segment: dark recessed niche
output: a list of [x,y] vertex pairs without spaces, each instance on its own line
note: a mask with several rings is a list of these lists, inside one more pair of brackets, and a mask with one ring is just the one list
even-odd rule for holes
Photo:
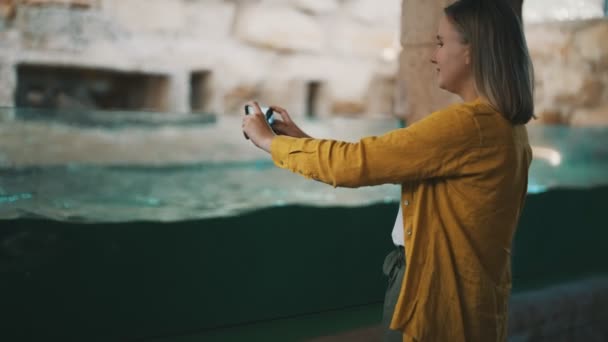
[[212,110],[211,102],[212,98],[211,77],[211,72],[207,71],[195,71],[190,74],[190,108],[192,112],[201,112],[210,113]]
[[17,87],[15,95],[15,106],[20,107],[47,108],[52,109],[84,109],[168,111],[167,99],[168,89],[168,79],[165,75],[86,68],[42,65],[22,64],[17,66]]
[[318,117],[319,113],[319,99],[320,101],[322,83],[317,81],[311,81],[306,86],[306,103],[305,112],[307,117],[312,118]]

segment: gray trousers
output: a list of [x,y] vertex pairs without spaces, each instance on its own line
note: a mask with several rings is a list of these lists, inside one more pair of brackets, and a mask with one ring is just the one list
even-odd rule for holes
[[388,278],[388,284],[384,301],[382,322],[384,329],[383,342],[403,342],[403,336],[401,331],[392,330],[389,328],[397,300],[398,300],[406,265],[405,264],[405,253],[403,247],[397,247],[386,256],[383,265],[383,272]]

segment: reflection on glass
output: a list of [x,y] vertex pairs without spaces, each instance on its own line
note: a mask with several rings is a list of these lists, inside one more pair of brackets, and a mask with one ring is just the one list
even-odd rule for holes
[[540,159],[544,160],[548,162],[553,166],[560,166],[562,157],[560,152],[552,148],[546,147],[536,146],[532,146],[533,154],[536,159]]

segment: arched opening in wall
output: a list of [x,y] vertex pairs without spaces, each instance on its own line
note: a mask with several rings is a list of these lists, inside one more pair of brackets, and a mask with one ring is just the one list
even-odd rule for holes
[[19,64],[17,68],[17,88],[15,94],[15,106],[20,107],[59,109],[143,110],[156,111],[167,111],[168,78],[164,75],[136,73],[99,69],[72,67],[39,65]]
[[374,115],[389,116],[394,114],[396,97],[396,78],[392,77],[376,77],[371,81],[368,96],[368,106],[370,114]]
[[210,113],[212,109],[211,103],[212,99],[211,76],[211,71],[198,71],[190,73],[190,108],[192,112],[197,112]]
[[318,81],[307,82],[306,88],[306,92],[305,113],[307,118],[315,118],[319,117],[320,102],[322,83]]

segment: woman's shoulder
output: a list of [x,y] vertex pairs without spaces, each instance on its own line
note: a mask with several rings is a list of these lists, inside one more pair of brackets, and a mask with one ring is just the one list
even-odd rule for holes
[[477,131],[481,139],[485,144],[496,145],[512,145],[516,140],[527,144],[527,131],[525,125],[514,125],[492,106],[479,98],[473,101],[454,104],[444,108],[438,112],[436,118],[442,121],[450,121],[448,125],[453,125],[457,122],[465,132],[470,132]]
[[488,103],[480,99],[477,99],[473,101],[457,103],[450,105],[431,114],[429,117],[436,121],[442,121],[449,125],[458,124],[467,127],[471,130],[475,129],[480,130],[485,130],[489,126],[496,128],[504,126],[505,129],[511,126],[497,110]]
[[406,127],[407,133],[418,134],[424,136],[430,135],[437,136],[452,136],[469,137],[479,134],[479,125],[475,117],[476,113],[481,109],[477,109],[470,103],[459,103],[450,105],[432,113],[424,118]]
[[468,114],[473,116],[480,115],[493,115],[498,113],[490,104],[479,98],[472,101],[456,103],[450,105],[436,112],[437,113],[446,114],[453,113]]
[[491,114],[497,113],[489,106],[480,101],[476,101],[455,103],[447,106],[432,113],[422,120],[420,121],[429,123],[432,122],[440,122],[444,125],[450,126],[456,124],[464,125],[473,128],[478,126],[476,117],[480,115]]

